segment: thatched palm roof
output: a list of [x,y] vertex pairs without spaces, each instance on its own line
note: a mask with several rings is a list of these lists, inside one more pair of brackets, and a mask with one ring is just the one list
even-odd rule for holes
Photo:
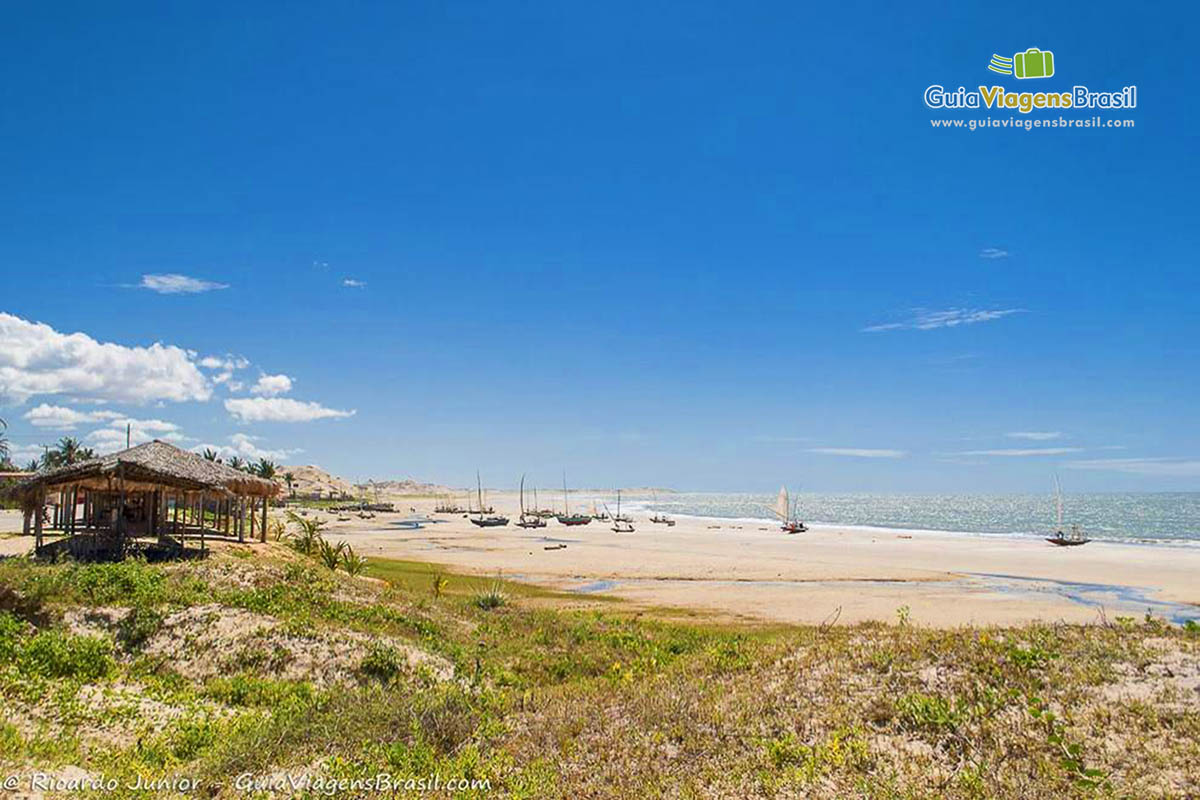
[[163,487],[185,491],[205,491],[213,493],[272,497],[279,491],[275,483],[206,459],[198,455],[157,439],[128,449],[76,464],[39,472],[8,490],[14,495],[27,496],[60,487],[75,485],[98,490],[117,490],[123,485],[128,490],[144,490]]

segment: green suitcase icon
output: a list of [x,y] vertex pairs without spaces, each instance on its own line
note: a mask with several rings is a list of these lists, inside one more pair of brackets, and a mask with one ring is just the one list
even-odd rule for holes
[[1042,51],[1037,48],[1030,48],[1023,53],[1014,54],[1014,74],[1018,79],[1041,78],[1054,76],[1054,60],[1052,51]]

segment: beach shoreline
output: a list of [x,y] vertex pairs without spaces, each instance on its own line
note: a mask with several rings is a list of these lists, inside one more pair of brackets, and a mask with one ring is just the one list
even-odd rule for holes
[[[551,519],[543,529],[525,530],[515,526],[519,500],[513,493],[495,493],[488,501],[512,520],[506,528],[479,528],[462,515],[435,514],[436,499],[394,497],[399,513],[339,521],[336,514],[313,509],[308,514],[326,521],[325,535],[331,542],[344,541],[367,557],[423,561],[482,578],[499,575],[554,590],[616,597],[643,608],[666,608],[762,623],[809,624],[906,620],[925,626],[1018,625],[1034,621],[1088,623],[1149,614],[1177,624],[1200,617],[1200,593],[1193,576],[1200,573],[1200,549],[1097,540],[1081,548],[1056,548],[1037,538],[1007,535],[815,525],[805,534],[786,535],[770,522],[678,515],[674,527],[650,523],[641,512],[634,512],[635,534],[617,535],[606,521],[568,528]],[[0,552],[10,554],[29,548],[24,536],[0,539]],[[430,520],[417,529],[403,521],[413,516]],[[0,519],[0,530],[15,530],[14,519]]]

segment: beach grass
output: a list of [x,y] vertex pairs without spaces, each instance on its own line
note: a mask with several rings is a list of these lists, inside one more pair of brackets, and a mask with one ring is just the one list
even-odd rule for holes
[[239,796],[233,776],[279,773],[361,780],[382,772],[412,780],[433,775],[488,782],[454,796],[565,797],[1187,797],[1200,788],[1200,632],[1144,616],[1085,626],[929,629],[911,625],[901,609],[891,624],[792,627],[691,623],[617,601],[539,589],[504,577],[457,575],[436,564],[371,559],[365,580],[334,571],[281,545],[254,545],[252,558],[235,557],[221,545],[207,561],[182,564],[43,565],[19,558],[0,562],[0,771],[22,774],[78,769],[121,782],[191,776],[205,796]]

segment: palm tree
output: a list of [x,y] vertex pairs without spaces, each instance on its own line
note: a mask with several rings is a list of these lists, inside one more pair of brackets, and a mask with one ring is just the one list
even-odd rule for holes
[[30,472],[37,472],[40,468],[40,464],[39,460],[35,458],[30,461],[26,467],[25,471]]
[[289,471],[284,473],[283,478],[288,488],[290,496],[294,497],[295,495],[294,485],[295,479],[294,473]]
[[71,466],[85,459],[86,451],[81,446],[79,441],[72,437],[63,436],[58,442],[56,446],[59,463],[64,466]]
[[239,470],[244,469],[245,463],[240,457],[236,456],[232,456],[228,462],[228,466],[234,469]]
[[257,466],[254,470],[259,477],[269,480],[273,479],[277,470],[275,463],[264,458],[260,458],[258,462]]
[[203,458],[211,462],[220,463],[221,461],[216,450],[206,447],[202,454]]
[[4,433],[7,428],[7,421],[0,417],[0,463],[6,463],[10,452],[8,440]]

